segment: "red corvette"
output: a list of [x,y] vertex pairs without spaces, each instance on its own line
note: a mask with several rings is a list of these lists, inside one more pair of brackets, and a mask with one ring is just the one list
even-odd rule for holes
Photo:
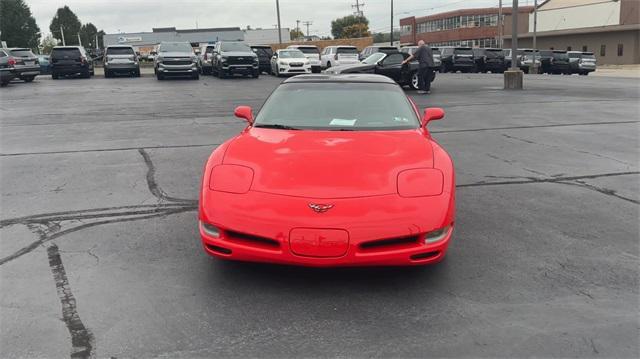
[[205,253],[224,259],[312,266],[372,266],[420,265],[439,262],[444,256],[453,231],[455,208],[454,168],[450,156],[431,137],[427,129],[428,122],[445,117],[442,108],[427,108],[421,119],[418,110],[397,84],[382,75],[300,75],[284,81],[271,95],[255,118],[249,106],[236,107],[234,115],[247,121],[246,129],[214,150],[205,165],[199,205],[200,232]]

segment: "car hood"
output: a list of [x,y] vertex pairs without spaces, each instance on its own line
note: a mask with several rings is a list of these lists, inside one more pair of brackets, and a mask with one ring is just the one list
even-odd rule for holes
[[397,193],[397,176],[400,171],[415,168],[433,168],[433,151],[429,141],[419,130],[381,131],[291,131],[284,130],[252,128],[233,140],[226,151],[223,163],[240,165],[252,168],[254,172],[251,190],[283,195],[321,199],[375,196]]
[[224,56],[243,57],[257,57],[257,55],[256,54],[252,52],[236,51],[227,51],[225,52],[221,52],[221,55]]
[[357,63],[359,64],[344,65],[332,67],[325,72],[330,73],[336,73],[334,74],[346,73],[363,72],[373,70],[376,65],[374,64],[369,64]]

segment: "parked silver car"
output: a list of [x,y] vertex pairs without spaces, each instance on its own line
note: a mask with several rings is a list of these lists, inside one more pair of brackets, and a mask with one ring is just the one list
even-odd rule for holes
[[591,72],[595,71],[597,66],[596,63],[596,58],[592,52],[568,51],[569,62],[572,74],[577,73],[581,75],[587,75]]
[[113,45],[108,47],[105,49],[104,60],[104,73],[106,78],[112,77],[117,74],[126,74],[130,76],[140,77],[140,70],[139,59],[132,46],[124,45]]
[[17,78],[26,82],[30,82],[34,80],[36,76],[40,74],[40,67],[39,62],[35,54],[28,48],[10,48],[5,50],[15,61],[15,74]]
[[195,80],[199,79],[198,58],[195,54],[189,42],[161,42],[158,48],[158,54],[154,60],[154,71],[158,80],[162,80],[166,77],[171,76],[188,76]]

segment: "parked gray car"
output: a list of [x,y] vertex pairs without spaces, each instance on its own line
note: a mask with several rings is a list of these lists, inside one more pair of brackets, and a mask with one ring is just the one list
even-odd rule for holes
[[9,55],[7,49],[0,49],[0,86],[4,87],[8,85],[8,84],[15,76],[15,59]]
[[154,60],[154,71],[158,80],[162,80],[169,76],[188,76],[195,80],[199,79],[198,58],[195,54],[189,42],[161,42],[158,48],[158,54]]
[[130,76],[140,77],[140,70],[139,59],[132,46],[124,45],[112,45],[114,46],[109,46],[105,49],[104,60],[104,74],[107,79],[118,74],[126,74]]
[[596,59],[593,53],[589,52],[569,51],[568,54],[571,73],[577,73],[581,75],[587,75],[591,72],[596,71]]
[[40,69],[39,62],[35,54],[28,48],[10,48],[6,50],[9,56],[13,57],[15,60],[15,74],[17,78],[26,82],[30,82],[34,80],[36,76],[40,74]]

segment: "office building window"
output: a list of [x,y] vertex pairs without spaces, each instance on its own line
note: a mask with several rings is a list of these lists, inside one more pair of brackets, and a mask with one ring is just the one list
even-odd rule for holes
[[618,44],[617,51],[617,55],[619,56],[623,56],[623,44]]
[[588,48],[585,44],[583,47],[582,45],[582,50],[583,52],[587,52],[588,50]]
[[606,56],[606,45],[602,44],[604,45],[601,45],[600,52],[600,56]]

